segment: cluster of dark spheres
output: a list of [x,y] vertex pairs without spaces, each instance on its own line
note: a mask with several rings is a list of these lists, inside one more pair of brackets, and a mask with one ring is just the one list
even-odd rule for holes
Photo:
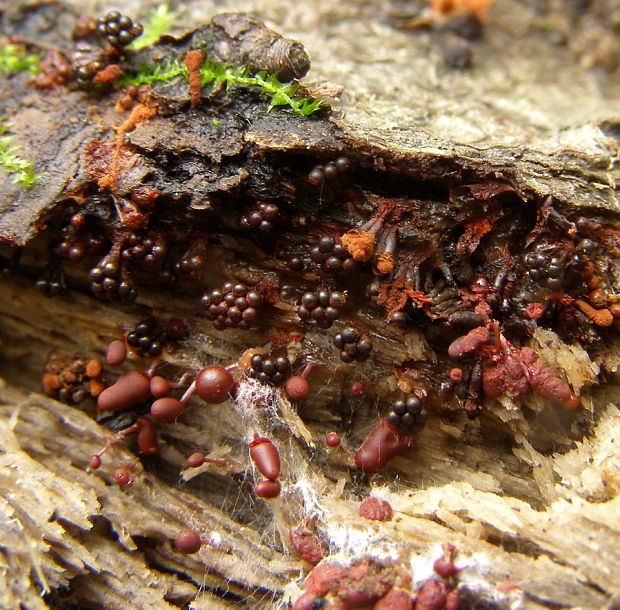
[[128,45],[135,39],[142,34],[143,30],[142,25],[133,21],[130,17],[123,15],[115,10],[107,13],[98,19],[97,26],[97,31],[101,37],[109,43],[113,48],[122,48]]
[[345,157],[341,157],[324,165],[317,166],[309,173],[308,178],[309,182],[314,185],[320,185],[328,181],[332,181],[349,171],[351,166],[351,163],[349,159]]
[[322,270],[328,273],[338,273],[342,272],[349,273],[354,271],[356,267],[356,263],[341,243],[328,236],[324,236],[319,239],[318,244],[310,249],[310,257],[312,261],[320,265]]
[[137,297],[137,293],[131,281],[123,274],[121,266],[117,258],[107,256],[89,271],[89,278],[91,282],[91,290],[97,297],[103,300],[113,301],[117,300],[122,301],[132,301]]
[[275,204],[260,202],[251,210],[242,216],[240,220],[240,226],[244,229],[257,229],[263,232],[271,232],[274,228],[274,224],[280,215],[280,210]]
[[131,233],[124,242],[121,254],[124,260],[142,261],[148,264],[153,264],[162,261],[166,255],[167,249],[166,242],[162,235],[152,234],[154,235],[142,235],[135,233]]
[[256,290],[250,290],[245,284],[227,282],[219,289],[215,289],[202,297],[201,304],[205,311],[206,317],[213,321],[214,327],[219,330],[236,327],[243,329],[249,329],[257,318],[257,308],[262,304],[262,297]]
[[411,435],[421,430],[424,426],[428,417],[428,413],[424,408],[422,402],[418,397],[412,396],[407,398],[398,400],[392,404],[392,409],[386,418],[389,423],[400,432],[404,434]]
[[290,361],[286,356],[281,356],[274,358],[265,355],[257,354],[251,358],[251,363],[246,373],[248,377],[258,380],[262,383],[274,385],[280,385],[290,376],[291,368]]
[[341,332],[334,336],[333,341],[336,347],[341,350],[340,355],[341,360],[346,363],[350,363],[356,361],[363,361],[368,358],[372,350],[372,345],[368,338],[355,328],[348,327]]
[[162,352],[166,337],[165,333],[157,321],[153,317],[139,322],[131,332],[127,336],[127,343],[140,355],[159,356]]
[[346,301],[346,297],[342,292],[336,291],[319,290],[315,292],[307,292],[302,295],[300,304],[297,311],[301,320],[305,322],[315,322],[318,327],[325,329],[331,327],[333,323],[339,316],[339,308],[343,307]]
[[563,284],[564,268],[564,257],[560,256],[556,256],[551,253],[541,252],[532,252],[525,255],[524,262],[528,269],[528,277],[540,285],[545,286],[552,290],[560,290]]
[[52,264],[45,267],[41,276],[37,280],[35,284],[36,287],[39,291],[48,296],[54,296],[62,294],[66,292],[66,284],[62,267],[59,265]]

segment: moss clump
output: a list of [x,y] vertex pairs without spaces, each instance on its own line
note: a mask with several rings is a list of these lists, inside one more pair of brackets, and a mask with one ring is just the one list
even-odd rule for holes
[[177,11],[171,11],[167,3],[161,3],[150,11],[144,24],[143,23],[144,30],[141,36],[131,43],[127,48],[133,50],[139,50],[154,44],[165,34],[171,30],[173,25],[179,14]]
[[222,66],[206,61],[200,69],[202,85],[213,83],[216,87],[224,83],[229,87],[236,85],[260,88],[263,92],[271,96],[269,110],[277,106],[288,106],[297,113],[304,116],[309,116],[322,106],[321,100],[296,95],[300,87],[299,83],[283,83],[274,75],[269,75],[265,70],[250,76],[248,69],[244,67],[234,68]]
[[0,46],[0,75],[7,76],[11,76],[20,72],[26,72],[32,74],[37,74],[40,70],[39,64],[41,57],[39,54],[28,53],[22,45],[10,44],[4,44]]
[[[200,68],[201,86],[210,84],[216,89],[224,85],[227,89],[237,86],[243,86],[260,89],[264,93],[270,96],[269,111],[277,106],[288,106],[295,112],[303,116],[309,116],[322,107],[322,100],[297,95],[300,85],[296,83],[282,83],[275,75],[271,75],[264,71],[251,75],[247,67],[226,67],[206,60]],[[188,80],[189,76],[188,70],[179,60],[169,59],[156,65],[144,65],[137,73],[127,76],[120,81],[122,85],[132,85],[139,86],[144,84],[151,85],[158,82],[167,82],[178,77]]]
[[15,136],[9,135],[4,135],[8,128],[5,124],[0,123],[0,165],[10,174],[14,174],[13,182],[27,189],[31,188],[34,184],[38,177],[34,169],[32,162],[19,156],[17,153],[20,147],[11,146],[11,142]]
[[151,86],[156,83],[161,82],[168,82],[178,77],[182,77],[188,80],[188,69],[178,60],[170,58],[156,64],[144,64],[136,73],[126,75],[118,81],[121,86],[131,85],[138,86],[145,84]]

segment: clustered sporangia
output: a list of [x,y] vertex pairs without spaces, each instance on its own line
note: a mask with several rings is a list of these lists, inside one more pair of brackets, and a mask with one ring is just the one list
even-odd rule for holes
[[49,358],[45,367],[42,381],[45,392],[64,403],[71,404],[80,404],[89,396],[98,397],[105,387],[101,378],[102,372],[102,365],[97,359],[87,359],[76,356],[71,358],[60,354],[52,354]]
[[[58,237],[48,243],[50,259],[35,283],[49,297],[81,288],[72,271],[79,270],[95,297],[137,312],[135,325],[109,343],[105,359],[108,368],[126,367],[116,378],[97,359],[52,355],[42,379],[46,393],[70,405],[96,399],[96,416],[103,422],[119,413],[127,415],[128,425],[115,431],[89,462],[93,471],[103,467],[111,447],[134,437],[138,454],[148,456],[158,453],[160,426],[177,424],[198,404],[214,411],[226,403],[236,410],[254,474],[254,495],[272,503],[296,490],[287,468],[278,405],[320,397],[320,383],[308,380],[315,368],[345,385],[349,400],[378,402],[377,417],[367,423],[366,439],[353,438],[345,422],[337,431],[326,428],[315,450],[322,460],[341,459],[364,480],[388,466],[391,459],[412,448],[430,418],[479,417],[486,400],[532,394],[570,410],[581,402],[561,371],[546,364],[530,340],[537,328],[551,328],[568,341],[594,347],[620,328],[620,301],[616,295],[620,236],[603,221],[578,216],[550,197],[543,201],[523,201],[511,185],[482,175],[465,184],[447,180],[443,185],[401,175],[370,188],[368,176],[378,174],[373,160],[361,151],[332,151],[317,163],[315,152],[280,158],[274,167],[257,155],[239,168],[234,188],[205,201],[192,200],[192,193],[168,189],[165,182],[131,177],[146,160],[127,142],[126,134],[159,115],[157,80],[139,86],[117,82],[124,72],[125,47],[140,31],[133,21],[112,11],[83,33],[69,62],[73,86],[106,87],[120,118],[108,140],[91,142],[83,160],[91,179],[66,196],[60,213],[47,219]],[[437,576],[416,588],[394,563],[364,556],[345,563],[330,561],[324,523],[308,518],[289,532],[289,542],[302,561],[314,567],[294,608],[341,607],[414,608],[458,608],[454,547],[447,545],[434,567]],[[421,331],[436,359],[382,364],[379,316],[399,343]],[[202,56],[190,48],[182,58],[189,73],[186,107],[195,113],[210,111],[199,75]],[[197,327],[209,329],[209,338],[231,339],[243,346],[234,362],[210,362],[209,349],[197,354]],[[165,303],[145,316],[135,303],[142,292],[164,287],[187,301],[188,320]],[[372,496],[360,503],[360,517],[382,524],[394,516],[389,502]],[[174,539],[177,550],[189,554],[215,544],[208,536],[186,528]],[[226,466],[226,460],[211,459],[200,450],[188,454],[186,467]],[[115,465],[114,480],[125,488],[134,484],[134,464]],[[171,354],[196,349],[192,364],[172,366]],[[158,169],[172,181],[171,161],[162,152]],[[20,270],[16,256],[1,262],[5,272]]]
[[128,334],[126,339],[127,345],[134,349],[138,355],[160,356],[166,343],[172,340],[177,340],[186,338],[187,332],[187,327],[182,319],[171,319],[163,326],[156,318],[149,318],[139,322],[133,330]]
[[284,355],[273,357],[256,354],[251,358],[250,365],[246,371],[246,375],[265,384],[280,385],[285,381],[290,372],[291,367],[289,359]]
[[340,239],[334,239],[329,236],[325,235],[319,238],[317,245],[310,248],[310,257],[312,261],[320,266],[322,271],[329,273],[350,273],[354,272],[356,268],[356,264],[342,244]]
[[249,289],[245,284],[228,282],[219,289],[215,289],[203,296],[201,300],[201,304],[208,319],[213,321],[214,327],[219,330],[236,327],[247,330],[256,320],[258,313],[258,309],[261,305],[263,300],[259,292]]
[[344,306],[346,299],[345,294],[339,291],[318,290],[314,292],[307,292],[302,295],[297,312],[300,319],[304,322],[314,323],[320,328],[326,329],[331,327],[334,322],[339,316],[340,308]]
[[119,11],[113,10],[99,18],[97,25],[97,33],[104,39],[114,48],[121,48],[127,46],[136,38],[142,34],[143,28],[141,24],[135,23],[130,17],[120,14]]
[[314,185],[322,185],[325,183],[334,182],[342,178],[347,175],[351,168],[351,160],[344,156],[337,158],[333,161],[328,162],[324,165],[318,165],[309,172],[308,177],[308,181]]
[[372,344],[366,336],[355,328],[348,327],[334,336],[333,340],[336,347],[340,349],[340,359],[347,364],[356,361],[360,362],[368,359],[372,351]]
[[241,228],[246,229],[256,229],[265,232],[273,231],[281,214],[280,210],[277,205],[270,203],[259,202],[247,212],[241,216],[240,223]]

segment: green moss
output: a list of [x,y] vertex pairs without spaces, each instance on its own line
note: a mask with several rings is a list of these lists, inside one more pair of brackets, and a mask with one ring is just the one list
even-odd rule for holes
[[10,76],[20,72],[27,72],[34,75],[40,71],[39,65],[41,57],[39,54],[28,53],[22,45],[10,44],[2,44],[0,47],[0,75]]
[[277,106],[288,106],[297,113],[307,117],[315,112],[322,104],[321,100],[308,97],[296,96],[300,86],[298,83],[281,83],[276,75],[270,75],[264,70],[252,76],[246,67],[226,67],[207,61],[201,66],[201,85],[212,84],[216,87],[225,84],[227,88],[237,85],[260,88],[265,93],[271,96],[269,110]]
[[[309,116],[322,106],[321,100],[296,95],[300,85],[296,83],[281,83],[276,75],[270,75],[263,71],[252,76],[246,67],[225,67],[206,60],[200,69],[202,86],[213,84],[214,88],[224,85],[228,88],[238,85],[259,89],[270,96],[269,111],[277,106],[287,106],[300,115]],[[178,59],[168,59],[158,64],[142,66],[136,74],[123,76],[118,83],[122,86],[131,85],[139,86],[144,84],[152,85],[158,82],[167,82],[175,78],[182,77],[188,81],[188,70]],[[162,35],[169,31],[179,12],[171,11],[166,3],[161,3],[150,12],[145,23],[143,34],[130,45],[128,49],[139,50],[156,43]]]
[[[297,95],[300,85],[296,83],[281,83],[276,75],[270,75],[263,71],[252,76],[246,67],[227,67],[206,60],[200,68],[201,86],[212,85],[215,89],[225,85],[227,89],[237,86],[243,86],[260,89],[264,93],[270,96],[269,111],[277,106],[287,106],[300,115],[309,116],[322,106],[321,100]],[[188,80],[188,70],[178,59],[164,61],[154,66],[143,66],[136,74],[125,76],[121,81],[121,85],[131,84],[137,86],[144,84],[152,85],[157,82],[166,82],[178,77]]]
[[7,126],[0,123],[0,165],[10,174],[14,174],[13,182],[27,189],[31,188],[34,184],[38,177],[34,169],[32,162],[21,157],[17,153],[20,147],[11,146],[11,142],[15,136],[9,135],[4,135],[8,128]]
[[129,74],[122,77],[119,81],[120,86],[132,85],[139,86],[145,84],[152,85],[158,82],[167,82],[180,76],[188,80],[188,69],[176,59],[167,59],[155,65],[144,65],[134,74]]
[[132,50],[139,50],[154,44],[165,34],[171,30],[174,22],[180,14],[176,11],[171,11],[166,3],[162,3],[150,11],[143,25],[144,29],[143,34],[127,46]]

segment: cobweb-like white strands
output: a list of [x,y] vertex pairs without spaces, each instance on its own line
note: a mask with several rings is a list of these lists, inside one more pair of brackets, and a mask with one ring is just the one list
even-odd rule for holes
[[238,385],[234,401],[234,407],[241,419],[242,426],[246,433],[246,437],[251,441],[255,432],[261,435],[268,435],[273,428],[280,426],[286,426],[286,422],[280,417],[278,408],[281,398],[280,391],[274,387],[246,377],[242,379]]

